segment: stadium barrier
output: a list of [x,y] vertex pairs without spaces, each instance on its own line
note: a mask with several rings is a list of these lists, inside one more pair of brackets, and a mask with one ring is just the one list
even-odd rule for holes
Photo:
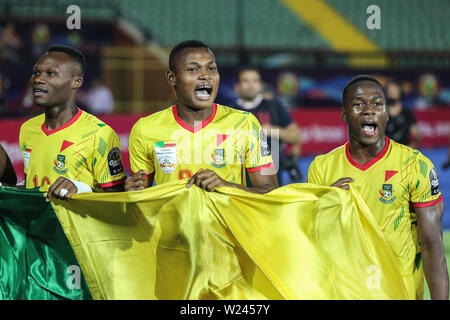
[[[340,118],[340,112],[338,108],[335,109],[298,109],[291,112],[294,120],[300,125],[302,132],[302,155],[313,155],[326,153],[343,144],[348,140],[348,136],[346,125]],[[450,111],[444,107],[430,110],[416,110],[414,111],[422,136],[421,148],[435,148],[449,145],[450,125]],[[8,153],[12,161],[19,180],[23,179],[23,170],[22,157],[19,145],[19,133],[21,124],[27,119],[21,118],[19,119],[4,119],[0,120],[0,127],[2,131],[0,142]],[[129,172],[129,164],[128,141],[130,131],[136,121],[146,114],[118,114],[116,115],[100,116],[99,118],[112,127],[118,134],[120,138],[124,168]]]

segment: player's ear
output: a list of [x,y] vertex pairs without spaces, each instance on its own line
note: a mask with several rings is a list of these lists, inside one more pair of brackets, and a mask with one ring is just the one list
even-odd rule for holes
[[345,122],[347,122],[347,117],[346,113],[345,108],[344,106],[341,106],[341,119]]
[[169,69],[166,74],[167,81],[170,86],[175,87],[176,84],[176,80],[174,72]]
[[72,85],[72,89],[77,89],[81,87],[83,83],[83,78],[78,76],[77,76],[73,78]]

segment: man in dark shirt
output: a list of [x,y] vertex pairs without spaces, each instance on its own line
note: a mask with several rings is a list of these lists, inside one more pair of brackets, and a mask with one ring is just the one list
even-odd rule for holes
[[[251,112],[260,121],[262,128],[267,130],[268,142],[276,168],[279,169],[277,173],[280,186],[284,185],[282,179],[281,170],[288,170],[292,180],[301,180],[301,175],[297,165],[300,150],[301,136],[300,129],[297,124],[293,121],[288,110],[279,102],[275,99],[265,99],[262,92],[263,87],[260,74],[257,69],[249,68],[242,68],[238,75],[238,80],[235,89],[239,97],[235,107],[241,110]],[[296,154],[291,154],[291,157],[286,157],[283,151],[285,143],[293,144],[293,149]],[[278,151],[276,146],[272,145],[272,141],[278,141],[275,139],[279,139]]]
[[17,181],[16,174],[10,159],[8,155],[2,146],[0,144],[0,184],[2,183],[8,185],[15,185]]
[[[386,136],[397,142],[408,146],[417,150],[421,139],[419,129],[415,118],[411,111],[403,108],[402,101],[402,91],[399,83],[392,81],[386,85],[387,95],[387,103],[389,115],[389,120],[387,124],[385,132]],[[412,137],[412,140],[409,138]]]

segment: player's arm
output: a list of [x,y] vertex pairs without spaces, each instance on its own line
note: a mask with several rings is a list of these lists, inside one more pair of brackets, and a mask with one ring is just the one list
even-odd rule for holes
[[4,184],[13,185],[17,184],[17,177],[15,172],[11,161],[8,155],[1,145],[0,146],[0,182]]
[[129,138],[129,152],[131,169],[134,173],[125,180],[125,191],[141,190],[152,186],[154,177],[154,167],[152,159],[152,150],[148,149],[151,144],[144,142],[142,119],[139,119],[131,130]]
[[151,187],[153,184],[153,174],[148,175],[148,171],[144,170],[140,170],[125,180],[125,191],[129,191],[142,190],[146,188]]
[[415,207],[417,218],[419,234],[422,249],[423,265],[425,275],[428,285],[430,291],[431,299],[441,299],[448,300],[449,296],[449,284],[448,273],[444,251],[442,231],[443,201],[428,207]]
[[274,174],[264,174],[263,168],[262,170],[258,171],[249,172],[249,176],[252,183],[254,187],[248,187],[238,184],[228,182],[223,179],[217,175],[214,171],[210,170],[203,170],[196,173],[191,178],[188,182],[186,187],[189,188],[193,185],[195,185],[205,190],[210,191],[215,191],[215,187],[231,187],[243,190],[249,192],[254,193],[261,194],[269,192],[278,187],[277,176]]
[[[59,177],[50,187],[47,192],[46,199],[47,202],[54,198],[65,200],[70,200],[73,195],[78,193],[97,192],[88,185],[80,181],[76,181],[68,179],[64,177]],[[103,192],[120,192],[124,191],[124,182],[113,186],[101,188]],[[63,193],[62,190],[66,190]]]

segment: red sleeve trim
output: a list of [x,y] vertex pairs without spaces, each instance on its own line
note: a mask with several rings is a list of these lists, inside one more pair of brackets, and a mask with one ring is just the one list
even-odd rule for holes
[[123,179],[116,181],[102,184],[98,185],[102,188],[110,187],[118,185],[124,183],[125,179],[124,177]]
[[429,202],[417,203],[413,203],[413,207],[427,207],[432,206],[444,200],[442,194],[440,197],[434,200]]
[[[153,171],[151,174],[146,175],[146,178],[149,179],[153,177],[154,173]],[[130,171],[131,175],[134,175],[134,173],[130,168]]]
[[265,165],[260,166],[251,168],[247,168],[247,172],[253,172],[262,170],[262,169],[274,167],[274,165],[272,161],[271,163],[269,163]]

